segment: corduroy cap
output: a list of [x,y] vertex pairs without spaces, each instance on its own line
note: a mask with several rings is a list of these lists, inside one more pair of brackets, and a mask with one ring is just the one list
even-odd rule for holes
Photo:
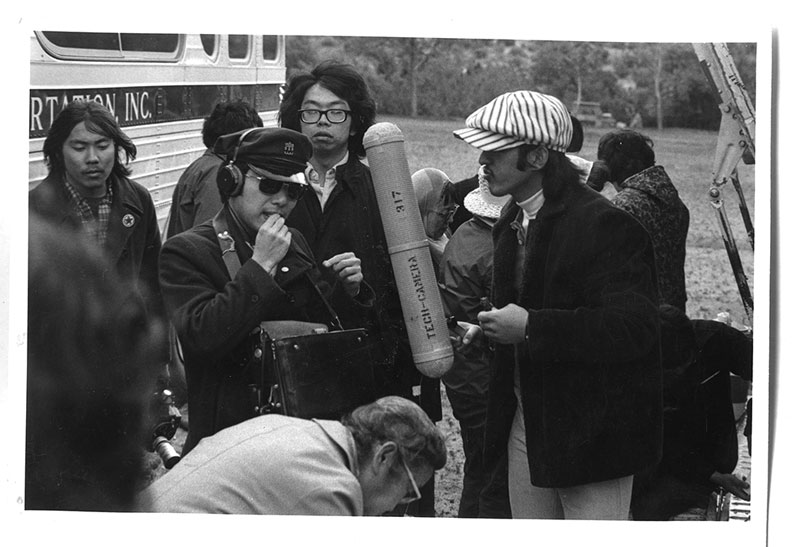
[[539,144],[555,151],[566,152],[572,137],[572,125],[569,112],[562,102],[556,98],[545,94],[526,90],[504,93],[477,110],[466,119],[466,128],[454,131],[454,135],[480,150],[489,151],[501,151],[521,146],[525,144]]
[[234,133],[221,136],[216,141],[213,149],[214,153],[224,157],[226,161],[237,163],[246,164],[253,168],[262,170],[282,176],[290,176],[296,173],[304,171],[313,153],[313,149],[310,139],[301,133],[290,129],[270,127],[250,128]]

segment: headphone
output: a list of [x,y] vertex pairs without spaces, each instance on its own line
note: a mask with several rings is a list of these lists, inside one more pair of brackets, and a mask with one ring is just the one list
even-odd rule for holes
[[239,195],[242,191],[244,183],[244,176],[239,168],[235,163],[237,159],[240,147],[248,134],[253,131],[260,128],[254,127],[244,131],[241,135],[234,150],[233,157],[224,165],[219,168],[217,175],[217,185],[220,193],[229,197]]

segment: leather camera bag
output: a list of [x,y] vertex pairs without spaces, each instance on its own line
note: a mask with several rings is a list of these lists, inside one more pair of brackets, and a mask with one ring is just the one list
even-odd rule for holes
[[[377,344],[372,344],[365,329],[343,329],[335,312],[313,282],[309,279],[340,330],[329,331],[325,324],[290,320],[261,322],[257,350],[253,355],[259,360],[247,368],[256,373],[251,375],[255,409],[255,414],[278,413],[303,418],[338,419],[351,410],[375,400],[378,396],[373,368],[380,358],[376,353]],[[226,267],[232,280],[241,265],[238,260],[222,214],[218,214],[213,221]]]
[[[261,326],[263,380],[262,393],[269,393],[268,397],[261,409],[261,413],[275,412],[302,418],[338,419],[351,410],[375,400],[377,394],[373,370],[374,360],[366,329],[352,329],[323,332],[313,328],[314,324],[283,321],[263,322]],[[292,327],[307,331],[304,333],[292,333]]]

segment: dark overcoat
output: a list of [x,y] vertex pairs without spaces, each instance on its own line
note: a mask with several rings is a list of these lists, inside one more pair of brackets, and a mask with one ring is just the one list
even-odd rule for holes
[[520,295],[515,286],[515,257],[520,246],[514,224],[520,209],[514,202],[508,204],[493,230],[494,248],[493,304],[499,309],[513,302],[529,310],[525,341],[517,345],[497,345],[486,425],[486,466],[504,456],[517,403],[514,391],[514,366],[518,366],[531,482],[538,487],[566,487],[629,476],[660,459],[662,430],[662,401],[656,277],[652,244],[644,228],[629,214],[617,208],[599,194],[576,181],[550,180],[544,183],[544,205],[529,226]]
[[[104,251],[122,278],[135,284],[148,312],[152,316],[163,319],[163,309],[158,280],[158,258],[161,247],[161,239],[154,205],[149,192],[141,185],[126,178],[111,176],[111,185],[113,196]],[[36,213],[67,232],[81,230],[81,220],[71,203],[70,195],[63,182],[55,178],[48,177],[29,193],[29,207],[31,212]],[[163,353],[166,360],[167,349],[165,345]]]
[[325,323],[333,327],[333,319],[315,285],[337,312],[351,308],[372,305],[372,290],[364,284],[357,300],[350,298],[334,279],[323,279],[308,245],[300,233],[293,229],[290,249],[278,266],[274,278],[254,261],[243,236],[231,226],[241,266],[232,280],[225,264],[213,224],[210,220],[165,241],[160,258],[160,279],[166,307],[181,344],[187,380],[190,428],[184,448],[186,454],[203,438],[253,416],[252,375],[252,358],[258,340],[252,336],[263,320],[295,320]]
[[[360,258],[365,281],[372,287],[375,293],[375,305],[370,309],[354,310],[354,314],[342,313],[342,320],[345,326],[367,328],[373,340],[380,340],[385,358],[376,370],[382,393],[410,397],[420,404],[434,421],[441,419],[441,408],[438,380],[422,376],[416,368],[412,358],[399,295],[392,271],[392,266],[370,169],[351,152],[348,162],[336,168],[336,183],[323,211],[315,192],[305,192],[286,221],[288,225],[299,230],[309,243],[318,263],[341,252],[352,251]],[[412,387],[422,384],[421,398],[412,397]]]

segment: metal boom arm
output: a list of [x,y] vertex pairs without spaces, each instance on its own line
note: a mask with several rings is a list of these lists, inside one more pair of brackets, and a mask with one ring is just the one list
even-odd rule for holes
[[752,321],[753,301],[749,286],[724,207],[722,188],[729,181],[734,185],[739,201],[739,206],[751,246],[754,249],[754,233],[752,220],[738,179],[737,166],[740,160],[749,165],[755,162],[755,110],[726,45],[721,43],[696,43],[693,47],[707,77],[718,92],[722,115],[714,164],[712,171],[712,185],[709,191],[710,202],[720,224],[723,239],[748,318]]

